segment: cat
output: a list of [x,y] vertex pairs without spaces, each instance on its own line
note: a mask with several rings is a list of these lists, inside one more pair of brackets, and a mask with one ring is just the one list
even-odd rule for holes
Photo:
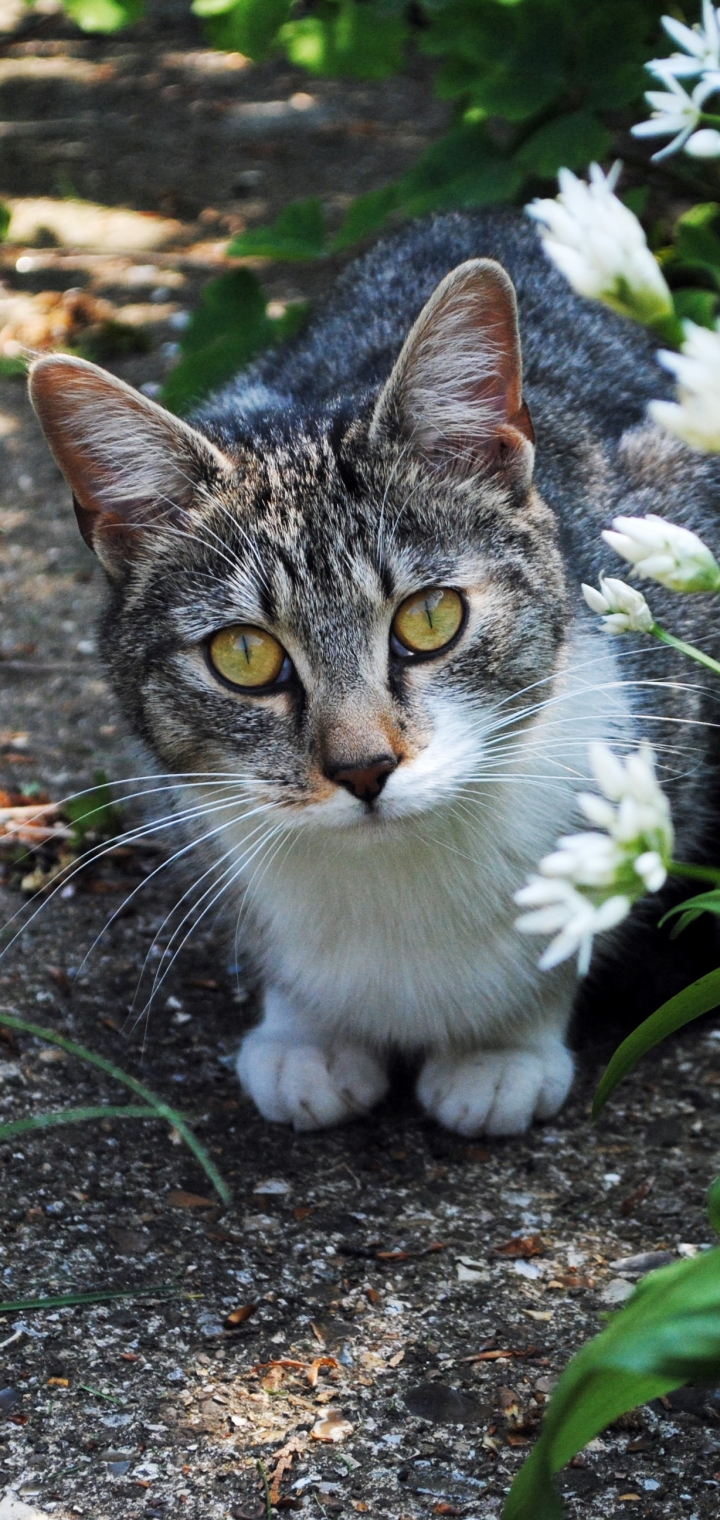
[[[699,860],[713,836],[717,740],[713,692],[704,675],[649,639],[608,639],[578,595],[608,565],[599,530],[617,513],[659,512],[717,541],[720,469],[646,422],[647,401],[670,392],[645,331],[573,293],[545,256],[536,231],[519,212],[449,214],[406,225],[349,266],[302,336],[265,354],[185,422],[92,364],[63,355],[39,358],[31,372],[31,401],[72,493],[80,529],[107,571],[110,593],[101,628],[101,651],[127,718],[165,774],[175,777],[178,813],[201,855],[202,911],[222,896],[264,989],[261,1021],[242,1040],[236,1067],[243,1087],[267,1119],[305,1129],[334,1125],[370,1110],[385,1095],[392,1053],[422,1059],[416,1093],[426,1114],[460,1135],[515,1135],[559,1112],[571,1086],[574,1061],[565,1041],[578,979],[573,963],[538,971],[539,944],[516,933],[513,894],[560,834],[580,825],[573,794],[587,776],[587,742],[598,738],[631,748],[645,732],[654,741],[672,798],[680,855]],[[675,630],[720,654],[720,627],[707,598],[674,599],[658,588],[652,606]],[[592,968],[621,968],[645,933],[661,966],[655,898],[597,947]],[[649,982],[650,965],[636,954],[637,981]]]

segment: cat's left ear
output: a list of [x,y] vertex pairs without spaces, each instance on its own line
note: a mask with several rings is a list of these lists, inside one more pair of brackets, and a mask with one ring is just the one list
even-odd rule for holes
[[460,478],[500,472],[515,484],[530,483],[534,456],[534,434],[529,412],[522,396],[522,369],[516,298],[512,282],[500,264],[487,258],[464,262],[444,278],[414,324],[376,406],[370,436],[401,435],[430,465]]
[[187,529],[189,516],[204,488],[212,487],[231,475],[234,467],[224,454],[194,428],[94,364],[74,357],[52,355],[38,360],[30,370],[30,397],[52,452],[71,489],[80,531],[111,577],[121,578],[134,558],[142,554],[153,531]]

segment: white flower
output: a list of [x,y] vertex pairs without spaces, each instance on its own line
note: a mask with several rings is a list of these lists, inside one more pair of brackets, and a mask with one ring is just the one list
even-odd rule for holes
[[673,848],[673,831],[669,805],[656,779],[652,749],[646,742],[623,762],[605,744],[591,744],[590,755],[594,775],[605,796],[583,792],[577,799],[588,820],[605,832],[588,831],[560,838],[557,849],[540,862],[538,871],[514,897],[518,905],[531,911],[522,914],[515,925],[522,932],[555,935],[538,964],[546,970],[577,952],[580,975],[588,970],[594,935],[615,926],[627,915],[634,901],[646,891],[658,891],[665,882]]
[[654,579],[671,590],[681,592],[715,591],[720,589],[720,568],[711,551],[693,531],[651,514],[643,518],[619,516],[613,520],[613,530],[604,530],[602,536],[609,545],[632,565],[635,573]]
[[559,175],[560,192],[556,199],[536,199],[525,209],[541,226],[541,235],[546,252],[579,294],[604,301],[618,311],[644,322],[652,322],[672,313],[672,298],[657,261],[649,250],[641,224],[632,212],[613,194],[620,167],[618,163],[606,178],[597,164],[590,166],[590,184],[585,183],[567,169],[561,169]]
[[653,401],[648,407],[649,415],[657,424],[678,436],[691,446],[706,452],[720,452],[720,332],[686,321],[684,325],[685,339],[680,353],[662,350],[658,355],[660,362],[677,376],[679,402]]
[[718,23],[720,12],[716,12],[710,0],[703,0],[702,11],[703,18],[702,25],[696,24],[691,28],[669,16],[662,17],[663,27],[673,41],[685,50],[685,56],[676,53],[665,59],[651,61],[646,66],[649,71],[661,76],[672,74],[676,77],[695,76],[709,69],[720,69],[720,27]]
[[685,152],[696,158],[714,158],[720,156],[720,132],[713,128],[705,128],[695,132],[685,143]]
[[635,125],[630,129],[635,137],[672,136],[672,141],[653,155],[653,160],[661,160],[687,145],[700,122],[707,99],[720,88],[720,73],[706,73],[689,95],[678,79],[666,70],[662,74],[659,66],[654,69],[668,88],[664,91],[647,91],[644,97],[653,109],[649,120]]
[[564,880],[550,881],[540,876],[534,876],[514,897],[518,905],[535,910],[522,914],[516,921],[516,928],[523,933],[554,933],[555,937],[545,951],[539,962],[540,969],[550,969],[577,952],[579,974],[585,975],[589,967],[594,935],[612,928],[626,916],[631,906],[630,900],[622,895],[613,896],[597,907]]
[[584,583],[581,588],[586,602],[592,611],[602,616],[605,628],[615,634],[629,632],[650,633],[654,625],[653,614],[644,596],[621,580],[600,576],[600,591]]

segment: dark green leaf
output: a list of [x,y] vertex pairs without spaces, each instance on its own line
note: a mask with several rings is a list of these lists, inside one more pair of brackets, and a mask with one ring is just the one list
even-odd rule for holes
[[299,261],[317,258],[325,252],[325,227],[321,202],[316,197],[292,202],[285,208],[270,227],[243,232],[231,242],[227,252],[233,257],[265,257],[284,260]]
[[718,296],[715,292],[692,288],[682,288],[673,291],[673,302],[676,316],[680,321],[689,320],[699,325],[714,329],[718,305]]
[[407,35],[407,24],[402,13],[396,7],[359,0],[320,0],[312,14],[289,22],[282,29],[281,38],[291,62],[317,74],[366,78],[383,78],[398,72],[402,68],[404,43]]
[[704,270],[712,276],[716,283],[720,284],[720,238],[712,227],[719,210],[717,203],[702,203],[693,207],[678,220],[675,239],[675,254],[678,261],[692,268]]
[[210,282],[204,291],[201,304],[194,313],[182,339],[183,357],[167,377],[162,393],[162,403],[178,413],[188,412],[206,396],[230,379],[262,349],[297,333],[305,318],[306,306],[300,303],[290,305],[280,317],[268,317],[266,299],[258,282],[249,270],[237,269]]
[[0,1315],[16,1312],[26,1312],[70,1306],[77,1306],[120,1299],[150,1298],[167,1296],[178,1297],[190,1297],[187,1291],[170,1284],[162,1284],[155,1286],[130,1288],[126,1289],[89,1291],[15,1300],[0,1303]]
[[650,1273],[639,1285],[628,1302],[601,1334],[584,1346],[566,1368],[550,1401],[538,1444],[514,1482],[503,1511],[503,1520],[560,1520],[562,1512],[551,1478],[593,1438],[622,1414],[689,1381],[709,1381],[720,1374],[720,1248]]
[[674,1031],[720,1005],[720,968],[702,977],[665,1003],[638,1027],[618,1048],[603,1076],[596,1092],[593,1105],[593,1118],[597,1115],[616,1086],[648,1051]]
[[371,233],[378,231],[384,224],[391,213],[397,208],[400,198],[399,186],[391,185],[382,189],[370,192],[353,201],[338,232],[331,242],[330,251],[339,251]]
[[660,921],[660,928],[673,917],[680,917],[678,922],[674,927],[670,938],[674,939],[706,911],[720,915],[720,889],[714,889],[690,898],[670,909]]
[[269,56],[278,44],[278,33],[290,14],[292,0],[193,0],[191,10],[206,21],[206,29],[209,39],[216,48],[224,50],[237,50],[256,60],[261,60]]
[[4,240],[7,236],[11,220],[12,213],[10,208],[5,204],[0,202],[0,241]]
[[143,0],[64,0],[64,8],[73,21],[84,31],[91,33],[101,33],[110,34],[134,23],[142,16],[144,9]]
[[720,1234],[720,1178],[716,1178],[709,1191],[708,1198],[708,1211],[710,1222],[716,1234]]
[[490,139],[483,123],[461,127],[449,133],[427,151],[416,166],[400,181],[398,206],[409,215],[419,215],[431,210],[451,208],[467,208],[512,198],[524,180],[523,170],[512,158],[502,153]]
[[579,111],[560,116],[532,134],[515,154],[515,162],[527,172],[544,177],[553,177],[562,166],[573,170],[584,170],[589,163],[603,159],[612,145],[613,136],[597,116],[587,111]]

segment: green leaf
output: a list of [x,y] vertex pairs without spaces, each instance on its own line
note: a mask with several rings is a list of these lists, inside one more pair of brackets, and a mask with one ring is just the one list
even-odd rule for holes
[[94,777],[96,785],[84,793],[68,799],[63,805],[63,812],[73,825],[73,842],[77,845],[81,845],[90,831],[110,836],[118,832],[119,812],[113,801],[112,789],[104,772],[96,772]]
[[266,228],[250,230],[237,236],[229,245],[228,254],[232,257],[263,257],[293,261],[299,261],[317,258],[325,252],[325,230],[322,204],[316,197],[292,202],[286,206],[272,225]]
[[399,185],[399,208],[409,215],[420,215],[430,210],[465,208],[511,199],[520,187],[524,178],[523,170],[513,158],[503,153],[490,139],[483,123],[461,126],[445,135],[425,153],[417,165],[404,176]]
[[708,1212],[711,1225],[716,1234],[720,1234],[720,1177],[715,1179],[709,1191],[708,1198]]
[[109,34],[131,25],[142,17],[144,10],[143,0],[64,0],[64,8],[73,21],[85,32]]
[[357,198],[349,207],[340,229],[329,245],[329,251],[339,251],[382,227],[393,210],[397,209],[400,199],[400,191],[398,185],[391,185]]
[[205,1149],[188,1126],[182,1114],[154,1095],[146,1086],[105,1058],[48,1028],[19,1018],[0,1007],[0,1023],[5,1026],[36,1037],[58,1046],[71,1055],[103,1071],[115,1080],[128,1088],[144,1101],[157,1116],[167,1120],[180,1135],[196,1158],[225,1204],[230,1203],[230,1194],[228,1189]]
[[0,1303],[0,1315],[16,1312],[27,1312],[71,1306],[76,1306],[120,1299],[152,1298],[164,1296],[177,1297],[192,1297],[187,1291],[170,1284],[123,1289],[112,1289],[73,1293],[22,1299]]
[[383,78],[396,73],[402,68],[404,45],[408,30],[404,16],[392,7],[369,3],[365,0],[322,0],[311,15],[287,23],[282,29],[281,38],[291,62],[315,74],[365,78]]
[[290,14],[292,0],[193,0],[191,10],[206,21],[206,32],[213,46],[221,50],[239,51],[258,61],[269,57],[278,45],[278,33]]
[[56,1126],[110,1117],[129,1118],[149,1118],[157,1120],[158,1116],[154,1109],[146,1106],[128,1104],[121,1106],[113,1106],[109,1105],[69,1109],[37,1115],[23,1119],[0,1124],[0,1141],[24,1133]]
[[294,335],[304,322],[307,309],[305,303],[293,303],[278,317],[268,317],[266,298],[257,280],[247,269],[236,269],[210,282],[205,288],[202,299],[182,337],[183,356],[167,377],[160,399],[174,412],[185,413],[228,380],[264,348]]
[[2,241],[7,237],[12,215],[11,209],[5,204],[0,201],[0,241]]
[[536,131],[524,142],[515,155],[515,162],[528,172],[545,177],[553,177],[562,166],[574,170],[585,169],[588,163],[603,159],[612,145],[613,135],[597,116],[588,111],[577,111],[558,117]]
[[648,1274],[605,1330],[582,1348],[565,1369],[549,1404],[537,1446],[514,1481],[501,1520],[561,1520],[562,1510],[551,1476],[620,1415],[691,1380],[710,1381],[720,1374],[720,1247]]
[[720,208],[716,202],[698,204],[680,217],[676,226],[675,243],[675,256],[679,262],[695,269],[701,269],[710,274],[714,281],[720,285],[720,238],[711,228]]
[[592,1115],[595,1119],[615,1087],[648,1051],[674,1031],[715,1008],[720,1004],[720,969],[716,969],[697,980],[665,1003],[638,1027],[620,1046],[612,1058],[598,1086],[593,1103]]
[[679,921],[674,927],[670,938],[674,939],[706,911],[720,914],[720,889],[715,889],[690,898],[670,909],[660,921],[659,927],[663,926],[669,919],[679,916]]
[[672,291],[675,314],[679,321],[689,320],[714,330],[718,305],[718,295],[714,292],[693,288],[681,288]]

